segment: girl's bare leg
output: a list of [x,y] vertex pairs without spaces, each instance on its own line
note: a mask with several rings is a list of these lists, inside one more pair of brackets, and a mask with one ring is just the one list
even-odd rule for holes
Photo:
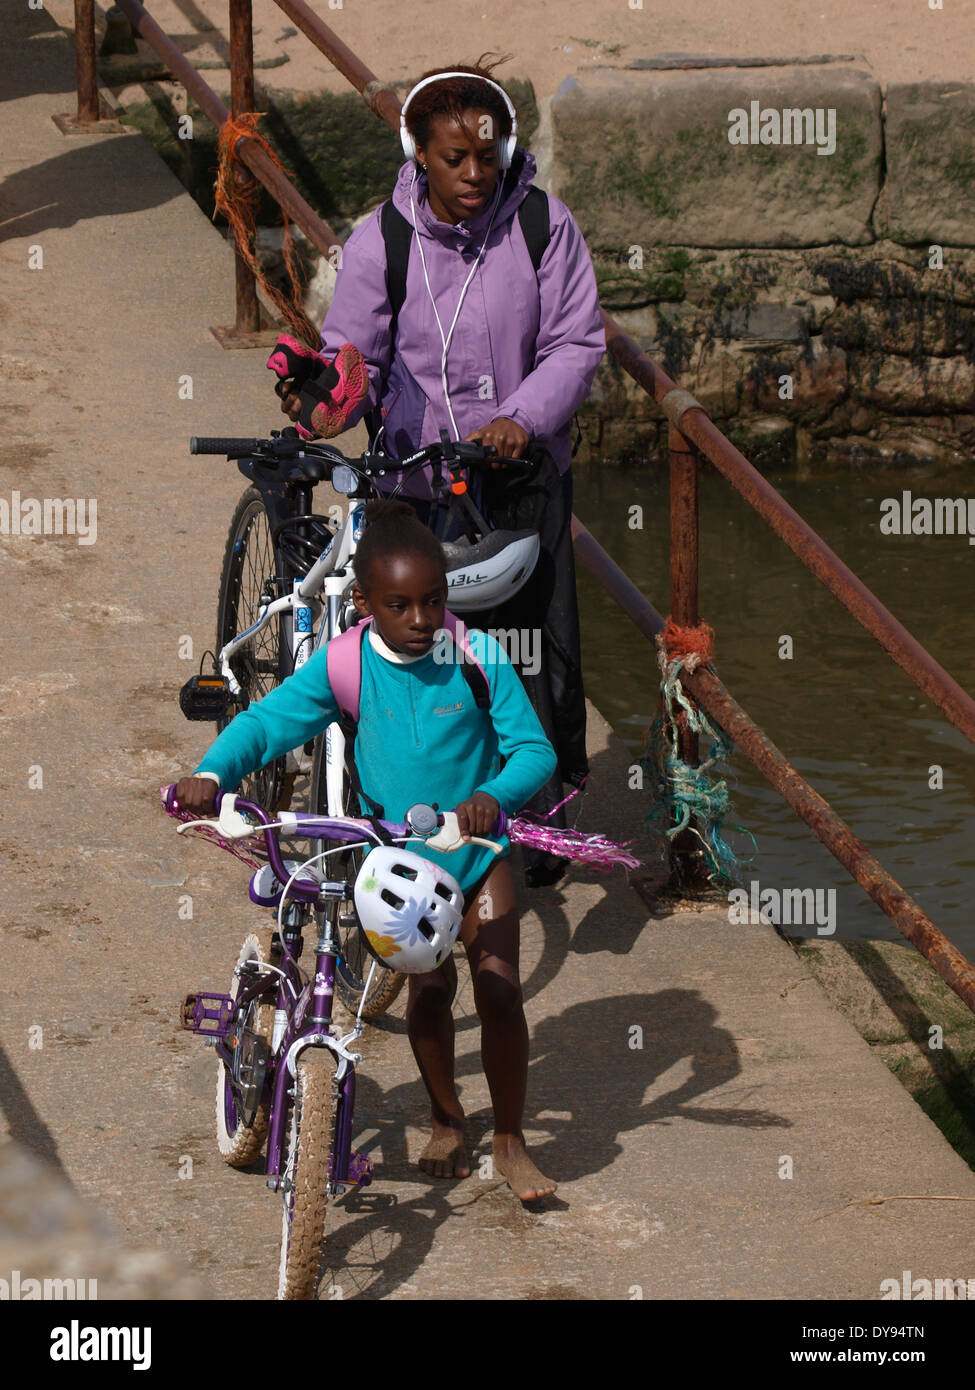
[[454,1029],[452,1006],[457,984],[456,968],[451,956],[437,970],[424,974],[410,976],[406,1017],[409,1040],[423,1080],[431,1099],[431,1138],[418,1161],[422,1170],[435,1177],[466,1177],[471,1173],[469,1160],[464,1144],[464,1115],[454,1083]]
[[509,861],[503,858],[495,865],[462,921],[461,936],[468,956],[474,987],[475,1002],[481,1022],[481,1058],[493,1105],[495,1126],[493,1145],[494,1164],[521,1200],[530,1200],[553,1193],[558,1185],[541,1173],[528,1156],[521,1127],[526,1095],[529,1041],[519,976],[520,925]]

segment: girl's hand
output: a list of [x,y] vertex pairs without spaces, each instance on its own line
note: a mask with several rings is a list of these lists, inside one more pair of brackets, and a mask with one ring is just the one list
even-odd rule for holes
[[211,778],[184,777],[176,784],[175,797],[181,809],[194,814],[204,816],[212,816],[216,815],[215,804],[215,797],[219,787]]
[[[486,446],[493,445],[499,454],[511,458],[520,458],[530,438],[527,432],[514,421],[506,417],[499,417],[487,425],[479,428],[466,437],[465,442],[477,441]],[[487,460],[492,469],[507,466],[497,460]]]
[[455,807],[460,832],[465,840],[474,835],[489,837],[498,818],[501,809],[497,800],[484,792],[475,792],[472,796]]

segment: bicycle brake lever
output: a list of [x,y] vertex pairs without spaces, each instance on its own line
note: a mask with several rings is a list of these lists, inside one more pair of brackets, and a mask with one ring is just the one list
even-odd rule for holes
[[243,818],[242,814],[235,809],[237,796],[233,794],[225,793],[222,798],[217,824],[220,833],[227,839],[240,839],[252,836],[259,827],[252,826]]
[[425,843],[431,847],[442,852],[451,852],[471,844],[478,844],[491,849],[495,855],[503,853],[503,847],[491,840],[473,835],[465,841],[460,831],[456,812],[443,812],[443,826],[433,835],[426,838]]

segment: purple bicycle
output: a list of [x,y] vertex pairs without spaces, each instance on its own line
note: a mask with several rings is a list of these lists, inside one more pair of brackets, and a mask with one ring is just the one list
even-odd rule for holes
[[[196,820],[178,806],[174,785],[160,790],[167,813],[244,861],[253,869],[248,893],[255,904],[277,910],[277,929],[251,929],[241,947],[229,993],[202,991],[187,995],[181,1009],[181,1026],[201,1035],[217,1052],[216,1130],[220,1155],[235,1169],[252,1165],[266,1145],[267,1185],[283,1197],[278,1299],[314,1299],[318,1287],[328,1198],[372,1181],[372,1159],[351,1151],[357,1066],[362,1057],[349,1048],[362,1033],[362,999],[352,1030],[340,1037],[332,1026],[337,963],[351,924],[338,915],[354,901],[354,884],[329,877],[325,864],[336,853],[343,867],[359,861],[344,850],[432,837],[452,820],[423,804],[412,807],[403,823],[280,812],[273,819],[262,806],[227,793],[216,794],[217,820]],[[284,858],[279,838],[335,841],[335,847],[303,859]],[[300,968],[304,929],[315,922],[314,975]],[[458,848],[463,842],[458,836],[439,848]],[[495,833],[505,833],[503,814]],[[381,962],[365,941],[375,965]]]
[[[314,1299],[319,1282],[328,1198],[372,1181],[372,1159],[351,1151],[357,1068],[362,1056],[349,1048],[362,1034],[363,1008],[374,968],[390,964],[387,953],[399,950],[389,937],[364,930],[356,909],[356,883],[365,873],[358,850],[419,840],[444,853],[474,842],[502,852],[501,844],[476,836],[463,840],[454,812],[440,813],[424,803],[410,807],[404,823],[283,811],[272,817],[262,806],[229,793],[216,793],[217,819],[196,819],[177,804],[174,785],[159,790],[164,809],[182,825],[226,849],[251,867],[250,899],[276,913],[276,929],[250,929],[241,947],[228,994],[201,991],[187,995],[181,1009],[181,1026],[202,1036],[217,1052],[216,1128],[219,1151],[229,1166],[242,1169],[257,1161],[266,1144],[266,1184],[283,1198],[278,1299]],[[501,813],[491,833],[572,857],[601,871],[638,866],[639,860],[600,835],[551,828]],[[352,1029],[341,1037],[333,1027],[333,1004],[344,943],[355,938],[372,962]],[[333,846],[310,856],[284,857],[280,840],[334,841]],[[313,975],[302,970],[303,930],[312,923],[316,932]],[[418,928],[426,934],[437,908],[430,908]],[[339,877],[329,877],[330,857],[336,855]]]

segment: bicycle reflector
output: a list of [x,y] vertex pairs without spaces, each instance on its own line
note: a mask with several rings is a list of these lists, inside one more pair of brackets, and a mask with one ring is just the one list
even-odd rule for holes
[[220,676],[193,675],[181,688],[179,696],[180,709],[189,720],[200,721],[215,721],[227,716],[231,702],[231,694],[227,680]]

